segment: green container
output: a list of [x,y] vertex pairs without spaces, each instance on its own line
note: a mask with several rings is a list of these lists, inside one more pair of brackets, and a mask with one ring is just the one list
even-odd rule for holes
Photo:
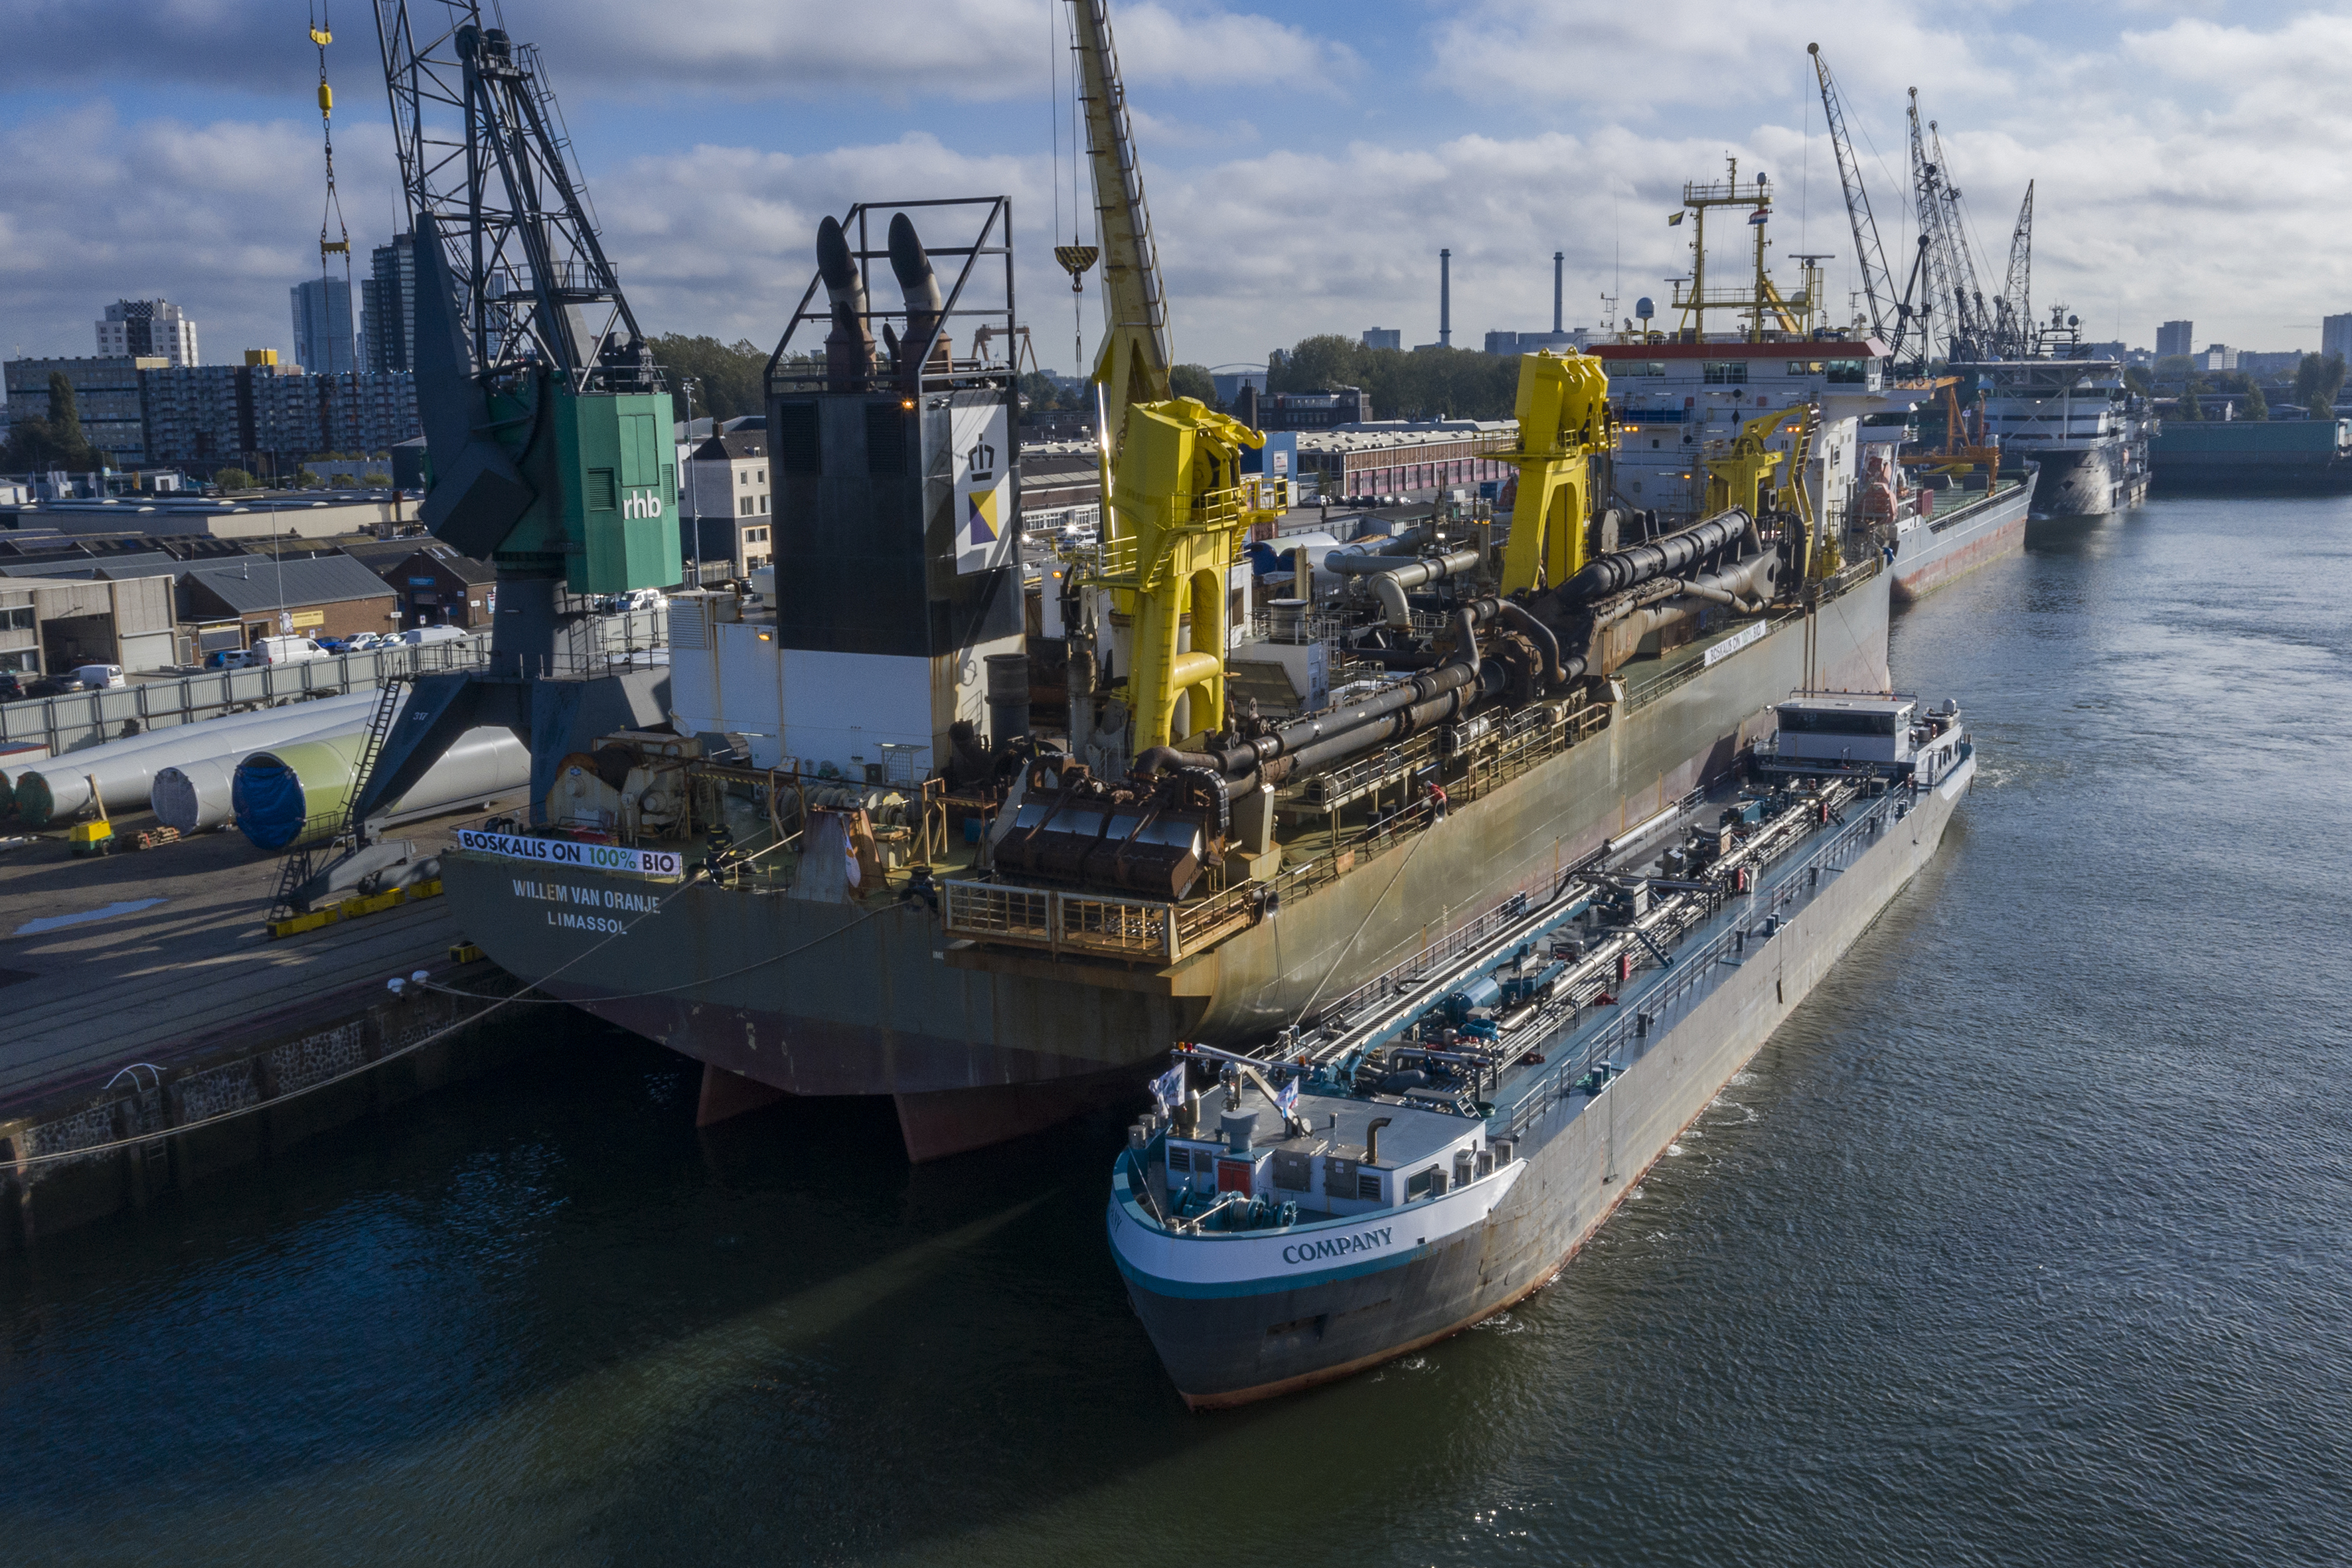
[[683,574],[670,399],[663,394],[560,395],[556,408],[557,459],[562,473],[580,481],[566,487],[566,539],[582,548],[568,552],[567,586],[576,594],[607,595],[677,584]]
[[683,575],[671,402],[667,394],[572,393],[541,375],[534,391],[499,393],[490,398],[490,422],[535,498],[489,554],[502,573],[562,577],[572,593],[600,595],[676,585]]

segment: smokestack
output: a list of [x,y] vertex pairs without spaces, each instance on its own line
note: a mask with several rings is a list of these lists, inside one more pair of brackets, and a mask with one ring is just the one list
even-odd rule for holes
[[1441,324],[1438,341],[1440,347],[1450,346],[1450,248],[1441,249]]
[[828,388],[835,392],[854,390],[873,374],[875,361],[874,343],[866,318],[867,298],[862,276],[854,261],[839,222],[828,215],[821,224],[817,238],[818,265],[830,301],[832,327],[825,341]]
[[1564,332],[1563,300],[1564,252],[1556,251],[1553,258],[1555,272],[1554,282],[1554,316],[1552,331],[1556,337]]
[[910,220],[902,213],[894,215],[888,229],[888,248],[891,268],[903,291],[908,317],[907,331],[898,345],[900,381],[904,390],[919,390],[926,359],[944,369],[950,345],[941,329],[943,313],[940,291],[933,268]]

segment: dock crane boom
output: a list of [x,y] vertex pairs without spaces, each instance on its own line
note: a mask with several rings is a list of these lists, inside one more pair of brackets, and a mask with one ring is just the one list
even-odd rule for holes
[[1908,291],[1898,300],[1886,264],[1858,163],[1848,136],[1843,106],[1827,61],[1816,42],[1808,46],[1814,66],[1856,247],[1856,258],[1873,334],[1888,344],[1890,352],[1898,355],[1909,335],[1911,312]]
[[1107,457],[1114,460],[1122,442],[1126,411],[1133,404],[1169,399],[1172,360],[1164,289],[1105,0],[1071,0],[1079,81],[1098,223],[1106,331],[1092,378],[1097,388]]
[[1965,323],[1969,345],[1978,352],[1983,352],[1995,334],[1995,312],[1985,298],[1979,282],[1960,191],[1951,181],[1949,161],[1941,145],[1939,124],[1930,121],[1928,129],[1933,159],[1942,185],[1944,230],[1952,258],[1952,270],[1959,303],[1958,318]]
[[[1990,315],[1979,285],[1959,206],[1959,193],[1951,185],[1937,125],[1920,120],[1916,88],[1909,89],[1909,142],[1915,203],[1929,297],[1923,316],[1943,315],[1946,358],[1971,359],[1989,349],[1993,333]],[[1923,358],[1929,347],[1923,327]]]
[[[1186,736],[1219,730],[1227,722],[1224,658],[1235,629],[1225,623],[1233,565],[1242,539],[1276,516],[1275,498],[1242,478],[1243,452],[1264,445],[1264,435],[1197,401],[1171,395],[1171,353],[1164,289],[1105,0],[1069,0],[1098,223],[1106,331],[1092,379],[1097,388],[1103,496],[1101,543],[1077,578],[1090,596],[1071,645],[1073,714],[1111,708],[1108,691],[1094,689],[1097,654],[1126,676],[1126,725],[1098,726],[1078,743],[1088,757],[1153,758]],[[1104,730],[1124,732],[1106,748]]]
[[2030,180],[2012,234],[2008,267],[2002,294],[1998,303],[2000,352],[2007,357],[2024,357],[2032,353],[2033,330],[2030,284],[2034,183]]

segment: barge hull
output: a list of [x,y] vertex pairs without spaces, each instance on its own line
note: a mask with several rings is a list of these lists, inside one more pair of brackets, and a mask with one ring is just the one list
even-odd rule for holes
[[1276,1293],[1180,1294],[1139,1265],[1120,1232],[1133,1228],[1115,1194],[1109,1215],[1113,1246],[1132,1301],[1188,1405],[1198,1410],[1240,1405],[1334,1380],[1443,1339],[1516,1303],[1552,1279],[1937,849],[1950,813],[1974,776],[1974,761],[1964,762],[1813,894],[1769,942],[1748,947],[1747,958],[1587,1104],[1567,1090],[1519,1134],[1521,1171],[1485,1219],[1422,1244],[1422,1237],[1454,1222],[1433,1211],[1472,1192],[1395,1210],[1393,1225],[1412,1251],[1397,1260]]
[[1932,520],[1903,535],[1892,566],[1894,599],[1913,604],[1935,589],[1982,565],[2023,550],[2027,521],[2039,475],[2030,470],[2021,482],[1957,511],[1948,519]]

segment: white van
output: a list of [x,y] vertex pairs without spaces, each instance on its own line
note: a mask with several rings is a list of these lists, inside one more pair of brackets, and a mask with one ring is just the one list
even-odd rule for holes
[[418,646],[460,640],[468,635],[463,628],[447,626],[425,626],[407,629],[402,635],[402,640],[411,646]]
[[307,637],[286,636],[282,637],[267,637],[257,639],[249,650],[249,664],[274,665],[327,658],[332,657],[314,640]]
[[127,685],[122,666],[108,664],[90,664],[79,667],[73,672],[74,678],[84,690],[94,690],[122,688]]

